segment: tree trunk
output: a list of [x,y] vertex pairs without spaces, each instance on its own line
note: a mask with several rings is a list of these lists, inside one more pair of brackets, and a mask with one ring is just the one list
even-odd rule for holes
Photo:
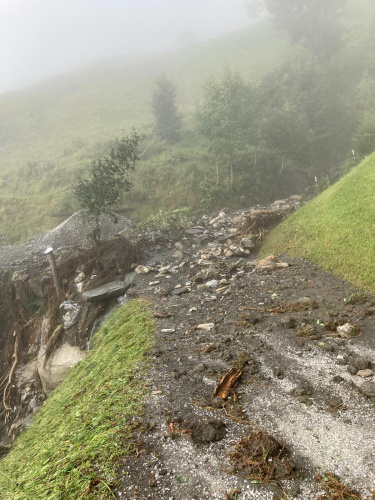
[[219,169],[218,160],[216,156],[216,184],[218,187],[219,183]]

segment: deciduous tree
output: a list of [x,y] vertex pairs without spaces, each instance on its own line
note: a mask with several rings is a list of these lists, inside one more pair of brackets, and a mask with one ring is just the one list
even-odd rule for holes
[[106,214],[116,221],[116,216],[112,211],[113,207],[119,202],[123,193],[128,192],[132,186],[131,180],[129,179],[128,172],[133,169],[139,157],[138,150],[143,137],[133,129],[130,135],[116,140],[108,155],[100,159],[91,161],[88,178],[80,174],[77,181],[73,186],[73,190],[82,208],[87,209],[89,214],[96,222],[96,239],[100,242],[99,215]]

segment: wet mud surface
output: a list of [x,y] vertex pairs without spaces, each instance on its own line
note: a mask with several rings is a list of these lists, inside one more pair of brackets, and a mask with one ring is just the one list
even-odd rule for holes
[[148,378],[150,393],[145,402],[145,413],[142,421],[134,423],[138,445],[129,459],[121,465],[122,481],[116,497],[126,499],[253,499],[296,498],[301,499],[342,498],[326,495],[317,476],[331,473],[361,498],[370,498],[375,488],[375,453],[374,449],[375,385],[375,300],[352,286],[305,260],[279,256],[277,261],[285,266],[258,267],[251,254],[223,256],[217,234],[184,234],[179,241],[148,250],[150,255],[129,293],[129,297],[145,297],[151,301],[157,321],[156,343],[152,352]]

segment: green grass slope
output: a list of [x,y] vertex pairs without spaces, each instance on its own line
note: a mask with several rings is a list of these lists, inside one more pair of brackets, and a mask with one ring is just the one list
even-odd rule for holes
[[361,288],[374,293],[375,289],[375,180],[375,153],[367,159],[340,180],[289,217],[271,232],[262,247],[260,255],[283,253],[299,257],[303,256],[342,277],[349,280]]
[[142,377],[142,371],[135,372],[152,342],[154,323],[147,305],[141,301],[131,301],[116,311],[96,335],[94,339],[94,348],[82,362],[72,369],[65,381],[50,395],[42,409],[37,415],[33,426],[19,437],[14,448],[0,463],[0,498],[4,500],[15,500],[58,499],[71,500],[97,498],[104,499],[115,498],[110,486],[116,482],[118,459],[132,452],[132,435],[131,418],[141,413],[141,398],[145,391],[145,383]]

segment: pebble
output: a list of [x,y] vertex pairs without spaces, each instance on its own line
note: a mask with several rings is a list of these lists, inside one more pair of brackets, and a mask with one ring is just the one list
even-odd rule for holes
[[364,382],[359,388],[360,392],[366,396],[370,398],[375,398],[375,383],[371,382]]
[[367,369],[363,370],[359,370],[356,375],[362,377],[362,378],[366,378],[370,377],[374,375],[374,371],[370,369]]
[[196,326],[196,329],[201,330],[209,330],[207,331],[214,329],[215,325],[214,323],[206,323],[204,324],[198,324],[200,325]]

